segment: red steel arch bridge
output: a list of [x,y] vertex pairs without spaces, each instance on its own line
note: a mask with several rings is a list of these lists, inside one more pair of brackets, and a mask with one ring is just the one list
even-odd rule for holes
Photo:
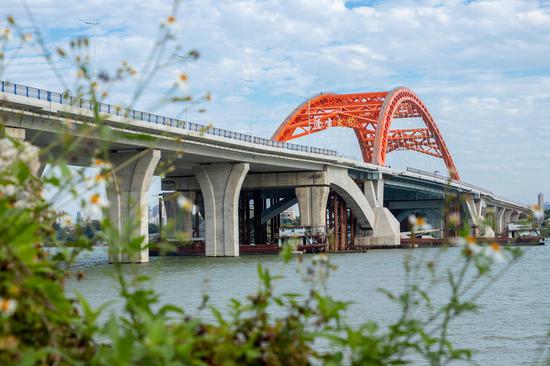
[[[283,122],[271,138],[277,141],[287,141],[335,127],[345,127],[354,129],[365,162],[380,165],[385,165],[387,153],[398,150],[410,150],[442,159],[447,167],[450,177],[455,180],[460,180],[458,172],[435,120],[417,94],[405,87],[399,87],[389,91],[344,94],[322,93],[299,105]],[[392,129],[392,121],[398,118],[421,118],[427,127],[423,128]]]

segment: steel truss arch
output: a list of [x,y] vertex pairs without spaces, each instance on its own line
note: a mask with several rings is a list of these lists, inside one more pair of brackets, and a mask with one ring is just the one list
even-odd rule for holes
[[[330,93],[317,95],[297,107],[282,123],[271,138],[277,141],[286,141],[325,130],[334,127],[345,127],[354,129],[365,162],[381,165],[385,165],[387,153],[399,150],[408,150],[415,151],[442,159],[446,165],[451,178],[456,180],[460,179],[455,165],[435,120],[421,100],[412,90],[404,87],[399,87],[390,91],[346,94],[336,94]],[[392,120],[396,118],[421,118],[427,128],[391,129]]]

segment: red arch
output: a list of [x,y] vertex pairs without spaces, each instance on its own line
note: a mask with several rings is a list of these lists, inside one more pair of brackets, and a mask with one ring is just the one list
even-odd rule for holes
[[[362,153],[364,161],[380,165],[384,165],[386,161],[386,154],[391,151],[402,150],[412,150],[443,159],[449,171],[451,179],[459,180],[459,175],[441,134],[434,119],[419,97],[408,88],[400,87],[388,92],[379,92],[344,94],[320,94],[310,99],[299,106],[286,118],[271,138],[277,141],[286,141],[334,127],[344,127],[353,128],[357,137]],[[401,129],[391,130],[391,124],[394,118],[422,118],[427,128]]]

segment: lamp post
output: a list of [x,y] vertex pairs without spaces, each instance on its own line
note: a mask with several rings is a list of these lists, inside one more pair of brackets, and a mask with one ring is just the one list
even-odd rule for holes
[[310,144],[311,124],[311,98],[300,94],[298,95],[307,101],[308,105],[308,122],[307,141],[307,145],[308,151],[309,153],[310,148]]
[[100,24],[100,22],[96,21],[87,21],[83,19],[79,20],[88,25],[91,25],[93,29],[93,80],[95,83],[96,79],[96,25]]
[[[253,133],[253,129],[254,113],[254,104],[253,95],[252,86],[250,86],[249,93],[249,97],[251,105],[250,106],[251,117],[250,128],[250,134],[252,137]],[[238,79],[240,80],[251,84],[255,82],[255,80],[247,79]]]
[[[193,58],[190,56],[185,56],[179,55],[174,53],[173,56],[183,61],[184,62],[185,72],[186,76],[188,76],[188,60]],[[186,99],[185,112],[185,121],[188,122],[188,105],[189,101],[187,97]]]
[[306,99],[308,100],[308,154],[310,151],[310,144],[311,126],[311,98]]

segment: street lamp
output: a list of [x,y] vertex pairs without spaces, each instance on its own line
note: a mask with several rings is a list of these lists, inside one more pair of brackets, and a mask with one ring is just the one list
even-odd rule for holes
[[[251,115],[250,132],[251,137],[253,135],[253,131],[254,111],[254,104],[253,95],[252,86],[250,86],[249,93],[249,97],[251,105],[250,107],[251,109]],[[255,81],[256,80],[246,79],[238,79],[240,80],[249,83],[254,83]]]
[[308,152],[310,152],[310,144],[311,126],[311,98],[306,99],[308,100]]
[[308,106],[308,124],[307,141],[308,153],[310,149],[310,144],[311,124],[311,98],[300,94],[300,96],[306,100],[307,100]]
[[100,22],[98,21],[87,21],[83,19],[80,19],[80,21],[88,25],[91,25],[93,29],[93,80],[95,83],[96,79],[96,25],[100,24]]
[[[188,78],[188,60],[194,58],[190,56],[185,56],[179,55],[174,53],[173,56],[183,61],[184,62],[185,72],[185,73]],[[186,103],[185,108],[185,121],[188,122],[188,108],[189,98],[186,97],[185,100]]]

